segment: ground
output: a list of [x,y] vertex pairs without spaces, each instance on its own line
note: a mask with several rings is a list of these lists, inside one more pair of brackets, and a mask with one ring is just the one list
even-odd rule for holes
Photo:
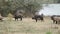
[[38,22],[35,22],[35,20],[33,20],[30,18],[23,18],[23,20],[22,21],[18,20],[20,21],[9,20],[5,20],[1,22],[0,23],[0,34],[60,34],[60,26],[59,28],[60,24],[54,24],[50,18],[46,17],[44,20],[44,22],[41,22],[39,19]]

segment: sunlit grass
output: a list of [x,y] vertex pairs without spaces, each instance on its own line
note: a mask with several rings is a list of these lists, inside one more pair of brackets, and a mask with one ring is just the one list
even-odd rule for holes
[[56,25],[50,22],[51,21],[47,21],[41,22],[42,21],[35,22],[35,21],[30,19],[29,22],[27,18],[26,21],[24,18],[23,21],[19,21],[11,20],[13,21],[6,20],[2,22],[0,22],[0,25],[2,29],[4,28],[3,32],[4,30],[4,32],[13,33],[17,33],[15,34],[19,33],[23,33],[27,34],[25,33],[30,34],[38,34],[36,33],[41,34],[51,34],[51,33],[47,31],[52,31],[50,32],[55,33],[57,32],[54,32],[58,30],[53,28],[54,25]]

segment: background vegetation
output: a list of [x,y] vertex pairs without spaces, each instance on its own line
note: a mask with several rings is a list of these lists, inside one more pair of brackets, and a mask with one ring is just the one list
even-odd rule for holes
[[35,12],[36,12],[41,9],[42,9],[42,4],[47,3],[45,4],[54,3],[59,3],[60,1],[60,0],[0,0],[0,11],[1,15],[5,17],[6,16],[10,13],[14,14],[17,10],[23,10],[23,15],[26,16],[30,16],[35,14]]

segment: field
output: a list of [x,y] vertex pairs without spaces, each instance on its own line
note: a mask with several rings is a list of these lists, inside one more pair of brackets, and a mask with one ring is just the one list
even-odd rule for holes
[[35,22],[35,20],[33,20],[30,18],[23,18],[23,20],[21,22],[20,20],[18,21],[10,20],[12,21],[8,20],[4,20],[3,22],[0,22],[0,34],[60,34],[60,24],[53,24],[52,20],[48,17],[45,17],[44,20],[44,22],[41,22],[39,19],[38,22]]

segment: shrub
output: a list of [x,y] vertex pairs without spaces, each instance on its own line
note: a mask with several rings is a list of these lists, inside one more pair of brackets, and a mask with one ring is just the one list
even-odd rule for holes
[[8,20],[11,21],[13,17],[13,16],[10,12],[8,15]]

